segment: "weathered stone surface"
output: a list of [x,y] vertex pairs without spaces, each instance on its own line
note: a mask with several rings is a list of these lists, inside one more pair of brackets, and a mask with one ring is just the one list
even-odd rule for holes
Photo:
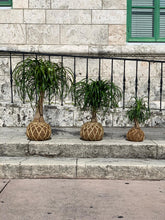
[[20,162],[24,160],[24,158],[12,157],[1,157],[0,160],[0,178],[6,179],[11,178],[19,178],[20,176]]
[[15,0],[11,1],[13,2],[13,6],[14,10],[16,8],[28,8],[28,0],[22,0],[24,1],[20,0]]
[[[155,142],[157,145],[157,158],[160,159],[165,159],[165,148],[164,141],[162,140],[156,140]],[[165,135],[163,132],[164,136],[165,136]]]
[[102,45],[107,44],[108,26],[104,25],[69,25],[71,26],[66,25],[62,25],[61,30],[61,43],[64,44],[86,44],[84,45],[91,44]]
[[24,10],[24,23],[34,23],[36,24],[45,23],[45,11],[43,10]]
[[0,29],[1,37],[0,44],[25,44],[26,42],[26,38],[25,25],[23,24],[0,24]]
[[156,180],[165,180],[165,160],[159,160],[155,161],[151,161],[148,165],[148,175],[151,179]]
[[[18,105],[7,104],[7,105],[0,106],[0,126],[4,126],[2,127],[9,126],[27,126],[33,118],[33,111],[30,105],[27,104],[23,105],[22,104]],[[4,107],[5,106],[7,107]]]
[[71,0],[73,1],[67,0],[52,0],[52,2],[51,7],[57,9],[101,9],[102,7],[102,1],[100,0],[94,0],[96,1],[91,0],[85,1],[87,0]]
[[95,159],[79,159],[78,161],[77,176],[79,178],[96,178],[117,179],[134,179],[138,180],[161,179],[165,179],[165,161],[163,160],[156,161],[156,160],[147,160],[119,159],[108,159],[99,158]]
[[73,126],[74,110],[74,108],[70,106],[62,106],[58,105],[56,106],[45,106],[45,113],[46,115],[45,120],[49,122],[51,126],[59,126],[57,127],[64,126]]
[[16,10],[6,9],[2,10],[1,8],[0,19],[0,23],[4,23],[4,24],[6,23],[11,24],[11,23],[15,24],[19,23],[23,23],[23,10]]
[[120,9],[126,9],[127,1],[125,0],[116,0],[118,1],[114,0],[103,0],[103,9],[115,9],[119,10]]
[[38,9],[42,8],[46,9],[50,8],[50,0],[34,0],[36,1],[32,0],[29,0],[29,8],[40,8]]
[[59,25],[28,25],[27,30],[27,40],[28,44],[58,44],[59,42]]
[[147,159],[149,160],[131,159],[113,159],[108,158],[86,159],[78,159],[76,164],[76,159],[68,158],[54,158],[32,157],[27,158],[15,157],[0,157],[0,178],[91,178],[96,179],[97,178],[105,179],[119,179],[148,180],[165,180],[165,160],[155,160]]
[[[65,127],[74,127],[72,126],[80,127],[84,123],[90,120],[91,116],[89,112],[84,112],[80,111],[75,107],[71,104],[66,104],[62,106],[58,104],[52,104],[51,106],[45,105],[44,109],[44,113],[45,121],[52,126]],[[32,108],[31,108],[30,104],[17,103],[17,105],[3,103],[0,107],[0,127],[9,126],[26,126],[32,121],[34,113]],[[129,127],[134,125],[129,122],[126,116],[126,110],[124,111],[121,109],[116,109],[113,113],[113,111],[108,112],[108,114],[103,117],[98,115],[98,120],[103,126],[110,127],[124,127],[122,126]],[[152,111],[152,115],[150,119],[146,121],[146,123],[141,127],[148,126],[160,126],[165,123],[165,116],[164,112]],[[8,98],[6,90],[6,96],[0,96],[1,98],[4,97],[10,102],[10,95]],[[155,107],[159,108],[159,104]]]
[[111,140],[106,133],[102,141],[96,142],[88,142],[80,140],[80,135],[78,131],[73,138],[67,138],[67,133],[64,138],[60,139],[54,135],[52,139],[49,141],[41,143],[39,142],[29,142],[29,154],[32,155],[42,156],[65,157],[88,158],[156,158],[157,149],[156,144],[150,141],[146,141],[139,143],[130,142],[126,141],[123,136],[123,140],[114,140],[116,139]]
[[76,159],[68,158],[62,159],[64,158],[50,158],[34,157],[30,157],[32,158],[28,158],[21,163],[20,168],[20,178],[75,178],[76,176]]
[[0,142],[0,156],[8,156],[13,157],[13,156],[17,157],[22,156],[26,156],[28,153],[28,144],[25,144],[26,141],[21,144],[17,142],[18,143],[15,143],[9,140],[9,141],[7,140],[6,142],[8,143],[4,143]]
[[91,24],[91,11],[89,10],[47,10],[46,13],[46,23],[49,24]]
[[88,52],[88,46],[86,45],[53,45],[53,48],[52,45],[42,45],[38,47],[38,51],[41,52],[48,52],[49,50],[50,54],[52,52],[54,53],[65,54],[63,53],[68,54],[74,54],[72,53],[80,54],[78,53],[87,54]]
[[126,11],[124,10],[93,10],[92,13],[92,24],[103,24],[101,25],[106,24],[126,24]]
[[109,45],[125,45],[126,41],[126,25],[109,25]]
[[[148,62],[138,61],[138,66],[135,60],[131,60],[125,61],[125,82],[124,79],[124,61],[122,60],[110,59],[102,59],[100,63],[100,71],[99,68],[99,59],[88,59],[88,69],[87,66],[87,58],[76,58],[76,82],[86,77],[90,78],[97,79],[100,73],[101,78],[111,80],[113,77],[113,82],[121,88],[123,95],[122,99],[119,103],[119,108],[115,110],[111,110],[104,116],[98,114],[98,120],[105,126],[131,126],[134,124],[131,124],[126,116],[126,111],[132,96],[135,96],[135,94],[136,64],[138,68],[137,92],[138,96],[145,96],[145,101],[148,102],[148,90],[150,87],[150,97],[149,101],[152,112],[150,120],[146,121],[144,126],[161,126],[165,121],[165,115],[164,111],[160,112],[159,110],[160,106],[160,89],[161,67],[160,63],[156,63],[152,62],[150,68],[150,85],[148,79],[149,66]],[[14,82],[13,83],[13,89],[11,95],[10,68],[10,60],[8,56],[0,59],[0,100],[1,104],[0,109],[0,126],[26,126],[33,118],[33,112],[30,104],[23,105],[15,91]],[[70,96],[64,102],[64,106],[61,106],[59,101],[54,99],[51,102],[51,106],[47,105],[49,100],[45,100],[45,111],[44,113],[46,121],[52,125],[50,126],[81,126],[85,122],[90,119],[90,112],[80,112],[77,108],[73,107],[73,102]],[[69,58],[65,57],[63,60],[64,65],[74,70],[74,57]],[[15,66],[22,58],[13,56],[12,59],[12,70]],[[60,56],[58,57],[52,57],[51,60],[55,62],[61,62]],[[87,51],[88,46],[82,47],[78,45],[73,47],[78,51],[80,47]],[[165,103],[163,98],[165,94],[163,92],[161,106],[163,110],[165,107]],[[14,104],[10,104],[12,95],[14,99]],[[63,51],[68,46],[63,45]],[[38,45],[30,50],[38,48]],[[59,52],[61,48],[57,46]],[[52,48],[51,44],[48,48]],[[125,109],[121,109],[124,105]],[[39,48],[44,48],[44,45]],[[69,48],[72,48],[71,44]],[[163,70],[165,68],[163,64]],[[163,90],[164,92],[164,84],[163,86]],[[153,108],[158,110],[153,110]]]

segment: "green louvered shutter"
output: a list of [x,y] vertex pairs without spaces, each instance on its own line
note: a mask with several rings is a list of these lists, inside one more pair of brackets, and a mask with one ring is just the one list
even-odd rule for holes
[[165,0],[127,0],[127,41],[134,42],[165,42]]
[[12,0],[0,0],[0,6],[12,6]]
[[150,38],[154,37],[154,0],[132,0],[132,8],[131,15],[132,13],[131,20],[131,37],[134,38]]
[[160,38],[165,38],[165,0],[160,0]]

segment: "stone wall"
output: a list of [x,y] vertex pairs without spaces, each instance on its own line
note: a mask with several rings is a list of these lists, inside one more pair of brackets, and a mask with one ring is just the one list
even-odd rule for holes
[[[14,104],[11,103],[10,69],[10,60],[8,56],[5,55],[0,58],[0,126],[27,126],[29,122],[33,119],[34,112],[29,102],[27,98],[24,105],[19,99],[14,83],[12,92]],[[44,110],[45,120],[53,126],[59,126],[57,127],[66,126],[68,127],[73,126],[80,126],[90,118],[90,113],[88,112],[83,113],[73,106],[73,102],[70,97],[68,97],[64,102],[64,106],[61,106],[59,100],[54,98],[51,102],[51,105],[48,105],[48,100],[45,100],[45,105]],[[98,114],[98,119],[103,125],[108,127],[115,126],[131,126],[131,125],[126,116],[126,111],[131,97],[135,96],[136,61],[127,60],[125,63],[125,110],[122,109],[123,105],[123,98],[119,104],[119,108],[115,110],[110,110],[106,116],[102,117]],[[165,111],[159,112],[160,104],[160,91],[161,67],[160,63],[151,62],[150,67],[150,106],[152,109],[151,119],[146,122],[145,126],[163,126],[165,119]],[[138,96],[143,97],[148,101],[148,62],[140,61],[138,63]],[[123,60],[117,60],[113,59],[113,80],[123,91],[123,78],[124,64]],[[106,59],[102,58],[100,63],[101,63],[100,75],[102,79],[111,79],[112,61],[111,59]],[[86,58],[76,57],[76,80],[78,81],[86,76]],[[98,78],[99,68],[99,59],[88,59],[88,78]],[[73,70],[74,66],[74,58],[70,57],[64,57],[63,64]],[[20,61],[21,57],[13,55],[11,60],[12,64],[12,69],[14,69],[16,63]],[[165,109],[165,105],[164,98],[165,94],[164,86],[163,84],[162,103],[162,110]],[[59,57],[54,56],[50,59],[56,62],[61,61]],[[165,70],[165,64],[163,67],[163,73]]]
[[[13,0],[13,8],[9,9],[4,9],[0,8],[0,50],[6,50],[29,51],[53,53],[98,55],[123,57],[149,57],[160,60],[164,59],[165,44],[159,43],[130,43],[126,42],[126,17],[127,11],[126,0]],[[16,93],[14,93],[14,104],[11,104],[10,75],[10,65],[8,57],[2,56],[0,58],[0,126],[26,126],[33,117],[33,111],[29,104],[22,105]],[[45,116],[47,121],[53,126],[80,126],[88,117],[88,113],[82,114],[73,107],[72,103],[67,102],[63,108],[57,103],[52,103],[52,106],[45,105]],[[160,64],[152,63],[151,68],[151,91],[150,98],[152,108],[159,108],[160,95]],[[129,126],[128,120],[125,116],[125,111],[119,109],[115,112],[110,112],[104,119],[100,118],[104,126]],[[135,94],[134,88],[135,82],[135,63],[131,62],[127,62],[126,67],[126,102]],[[143,96],[147,94],[148,78],[148,64],[144,62],[140,62],[138,68],[139,69],[138,76],[138,95]],[[114,81],[123,89],[123,61],[114,61]],[[84,78],[86,73],[86,60],[80,59],[76,61],[76,70],[77,80]],[[146,123],[151,127],[164,122],[164,113],[157,112],[153,112],[152,119]],[[110,79],[111,62],[108,60],[103,60],[101,64],[101,77]],[[98,75],[98,62],[94,60],[90,60],[89,65],[89,77],[96,78]],[[73,59],[64,60],[65,65],[73,68]],[[12,69],[20,59],[16,57],[12,59]],[[165,103],[163,100],[161,108],[165,108]],[[165,96],[163,87],[163,98]],[[162,69],[165,70],[165,64]]]
[[48,52],[68,53],[91,54],[103,54],[132,55],[156,55],[154,54],[164,55],[165,45],[156,43],[126,43],[126,0],[47,0],[13,0],[13,9],[4,9],[0,8],[0,49],[11,50],[37,51]]

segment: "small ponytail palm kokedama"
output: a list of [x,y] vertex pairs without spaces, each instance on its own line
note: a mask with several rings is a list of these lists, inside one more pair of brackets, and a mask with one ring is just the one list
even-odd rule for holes
[[101,124],[97,122],[97,113],[101,113],[105,114],[110,108],[114,108],[118,107],[118,103],[121,98],[121,92],[119,87],[114,84],[114,83],[107,80],[93,80],[91,79],[88,81],[84,79],[74,84],[73,85],[72,89],[73,95],[75,101],[75,105],[79,107],[81,111],[90,111],[91,113],[91,122],[87,122],[82,125],[80,133],[80,137],[85,140],[94,141],[98,141],[102,139],[104,134],[104,130]]
[[61,99],[65,97],[69,91],[70,85],[72,82],[72,73],[70,69],[66,68],[65,69],[61,63],[54,63],[49,60],[38,59],[34,58],[28,58],[23,60],[17,64],[13,72],[13,75],[18,94],[22,100],[25,100],[27,96],[29,100],[32,104],[35,100],[37,104],[36,106],[36,110],[33,121],[28,125],[26,132],[27,137],[31,140],[36,140],[38,141],[50,139],[51,135],[51,129],[49,124],[45,123],[43,115],[43,108],[44,98],[48,97],[50,101],[54,96],[58,96]]
[[147,107],[145,102],[144,102],[143,98],[139,98],[135,97],[134,100],[133,104],[130,107],[126,114],[131,122],[134,122],[134,127],[129,130],[126,136],[127,140],[132,141],[139,142],[143,141],[145,136],[143,131],[140,129],[139,124],[140,123],[144,123],[148,118],[149,120],[150,115],[150,111],[149,107]]

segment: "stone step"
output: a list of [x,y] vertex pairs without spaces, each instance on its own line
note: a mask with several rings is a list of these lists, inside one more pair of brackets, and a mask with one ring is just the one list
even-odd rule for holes
[[0,156],[18,157],[31,156],[57,157],[76,158],[138,158],[165,159],[165,141],[153,140],[155,141],[149,140],[145,140],[142,142],[130,142],[124,139],[123,140],[115,139],[104,139],[101,141],[96,142],[90,141],[84,141],[79,138],[75,137],[70,139],[64,138],[59,138],[54,136],[51,140],[41,142],[29,141],[26,138],[17,140],[13,140],[11,139],[6,142],[0,139]]
[[165,180],[165,160],[141,159],[133,159],[111,158],[54,158],[36,157],[0,157],[0,178],[8,179],[9,178],[81,178],[104,179],[112,179],[120,180],[124,179],[137,180]]
[[4,128],[0,128],[0,156],[16,157],[35,156],[55,157],[78,158],[138,158],[165,159],[165,142],[164,138],[165,130],[164,128],[144,128],[146,139],[142,142],[130,142],[126,140],[125,136],[129,128],[105,128],[105,134],[103,140],[97,142],[85,141],[81,140],[79,134],[80,128],[60,128],[52,129],[52,137],[50,140],[41,142],[29,141],[25,134],[26,128]]

